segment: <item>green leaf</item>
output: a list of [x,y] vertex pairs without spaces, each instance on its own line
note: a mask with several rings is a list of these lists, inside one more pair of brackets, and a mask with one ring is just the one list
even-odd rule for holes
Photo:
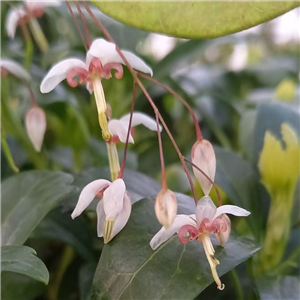
[[2,238],[1,245],[22,245],[29,236],[32,231],[51,209],[61,200],[75,191],[75,187],[70,185],[73,180],[73,176],[61,172],[39,171],[28,171],[9,178],[2,183],[2,205],[1,220]]
[[[193,299],[213,281],[210,269],[202,245],[195,241],[183,246],[176,235],[154,252],[148,244],[160,227],[153,210],[154,200],[144,199],[134,204],[132,214],[129,221],[120,234],[104,247],[95,275],[92,288],[92,300],[111,299]],[[218,271],[221,276],[257,252],[257,247],[249,240],[242,238],[232,238],[224,249],[216,245],[216,257],[221,263],[218,267]],[[177,195],[179,204],[179,213],[193,213],[195,205],[192,198],[184,196]]]
[[288,299],[292,300],[295,299],[299,299],[300,291],[300,282],[299,277],[289,276],[277,277],[265,276],[256,278],[255,280],[259,295],[261,300],[271,300],[269,299],[276,300]]
[[73,221],[69,213],[63,214],[58,207],[49,213],[39,224],[32,233],[31,237],[38,239],[48,239],[58,241],[62,241],[72,246],[75,250],[77,252],[88,261],[92,261],[96,259],[96,255],[93,251],[93,243],[91,234],[87,225],[83,218],[77,218]]
[[262,237],[263,219],[263,205],[261,199],[261,194],[260,190],[261,186],[257,175],[250,164],[235,153],[215,146],[215,151],[217,160],[217,164],[215,181],[222,189],[233,203],[250,211],[251,215],[246,219],[253,233],[258,240]]
[[21,274],[26,275],[38,281],[48,284],[49,278],[49,274],[47,269],[43,262],[36,256],[35,250],[29,247],[25,246],[2,246],[1,249],[1,272],[9,271],[14,272]]
[[116,3],[105,1],[90,1],[104,13],[117,20],[131,26],[150,31],[183,38],[212,38],[230,34],[246,29],[270,20],[298,6],[300,2],[294,1],[287,2],[283,1],[245,1],[241,2],[213,1],[152,1],[148,2],[124,1],[118,1],[118,7],[116,10]]

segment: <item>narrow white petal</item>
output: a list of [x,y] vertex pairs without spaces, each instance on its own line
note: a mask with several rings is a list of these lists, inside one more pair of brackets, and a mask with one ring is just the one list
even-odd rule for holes
[[250,212],[244,209],[234,205],[224,205],[219,207],[218,207],[215,214],[213,218],[214,219],[223,214],[231,214],[237,216],[247,216],[251,214]]
[[101,179],[93,181],[86,186],[85,186],[80,195],[76,206],[71,216],[73,219],[75,218],[83,212],[89,205],[93,200],[97,194],[99,192],[105,188],[106,187],[111,185],[111,182],[107,180]]
[[37,152],[40,152],[42,145],[46,128],[46,116],[44,110],[38,107],[32,107],[26,114],[25,122],[27,133],[34,147]]
[[123,205],[123,209],[122,210],[115,219],[114,225],[111,236],[110,240],[115,236],[124,228],[128,221],[131,213],[131,209],[132,207],[130,198],[127,193],[125,193]]
[[21,7],[15,7],[17,8],[10,9],[7,15],[5,23],[5,27],[8,35],[10,38],[14,38],[16,30],[19,20],[25,16],[26,15],[26,11]]
[[199,227],[204,218],[206,218],[211,221],[213,218],[215,214],[217,209],[215,205],[209,196],[205,196],[199,200],[197,204],[196,210],[196,214],[197,224]]
[[97,205],[96,211],[97,213],[97,231],[98,237],[103,237],[103,233],[104,223],[106,218],[103,205],[103,200],[101,200]]
[[7,70],[7,71],[20,79],[27,81],[31,81],[31,77],[29,73],[18,63],[10,59],[1,59],[0,62],[0,66]]
[[[87,60],[86,62],[88,66],[94,57],[99,58],[99,59],[103,65],[110,62],[120,63],[125,64],[119,54],[117,53],[115,44],[108,42],[103,39],[96,39],[92,44],[87,54]],[[122,50],[122,52],[128,62],[131,66],[133,68],[144,73],[148,73],[152,76],[153,74],[152,69],[141,59],[137,56],[130,52]]]
[[[149,129],[153,131],[157,131],[157,127],[156,120],[143,113],[139,112],[135,112],[133,113],[132,122],[132,127],[140,125],[143,125]],[[121,118],[120,121],[123,122],[124,126],[128,128],[128,126],[130,118],[130,114],[127,114]],[[160,124],[159,127],[160,131],[162,131],[162,127]]]
[[81,68],[87,70],[87,68],[84,62],[78,59],[74,58],[72,58],[61,61],[53,66],[48,73],[44,78],[41,84],[40,89],[41,93],[47,93],[53,90],[61,81],[65,79],[69,70],[76,67]]
[[163,243],[172,237],[181,227],[185,225],[189,225],[196,226],[196,223],[192,215],[191,216],[187,215],[177,215],[174,220],[172,224],[169,228],[162,227],[150,241],[150,245],[153,250],[155,250]]
[[123,209],[124,197],[126,191],[126,187],[124,182],[123,179],[119,178],[112,182],[112,183],[109,188],[105,190],[103,197],[104,207],[105,214],[107,219],[114,219],[122,210]]
[[[126,142],[127,135],[128,129],[128,123],[126,127],[124,124],[124,123],[119,120],[115,119],[111,119],[108,123],[108,128],[111,134],[119,137],[119,140],[124,143]],[[129,138],[129,142],[132,143],[134,143],[134,141],[131,134],[130,134]]]

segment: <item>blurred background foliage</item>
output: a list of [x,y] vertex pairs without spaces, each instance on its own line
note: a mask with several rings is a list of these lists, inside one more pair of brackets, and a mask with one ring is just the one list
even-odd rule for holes
[[[200,121],[203,136],[215,145],[218,164],[216,182],[220,187],[224,202],[239,205],[253,212],[248,220],[232,220],[237,232],[252,236],[261,244],[264,239],[270,196],[262,184],[258,164],[266,130],[281,139],[281,123],[288,123],[299,136],[299,38],[278,39],[278,19],[261,25],[253,30],[209,40],[187,40],[164,37],[127,26],[105,16],[96,9],[92,9],[121,49],[128,49],[140,55],[153,69],[155,78],[168,85],[185,98],[192,107]],[[108,158],[98,123],[95,103],[85,87],[73,89],[63,82],[53,92],[43,95],[39,92],[39,85],[47,70],[59,60],[69,57],[85,58],[85,51],[66,5],[55,9],[48,9],[45,15],[39,22],[49,42],[49,51],[43,54],[35,46],[30,71],[33,78],[31,84],[40,106],[45,110],[47,117],[47,127],[42,153],[36,154],[30,145],[23,126],[25,113],[30,107],[30,96],[27,89],[13,76],[2,80],[1,98],[5,99],[15,121],[10,121],[2,106],[2,126],[15,163],[20,170],[44,169],[60,171],[75,174],[75,185],[81,189],[101,168],[107,178]],[[2,275],[2,287],[6,292],[2,299],[54,299],[58,294],[58,299],[89,299],[91,282],[103,244],[96,236],[94,223],[90,223],[87,216],[72,221],[63,217],[73,207],[77,199],[75,194],[62,202],[63,209],[57,208],[49,213],[36,228],[26,244],[35,249],[50,271],[50,282],[48,287],[27,277],[8,272]],[[225,276],[226,288],[222,293],[217,292],[214,285],[207,288],[197,299],[299,299],[289,297],[297,295],[299,268],[299,214],[295,208],[292,217],[290,238],[282,262],[272,269],[272,274],[277,280],[255,276],[256,282],[250,280],[249,264],[244,263]],[[195,138],[193,123],[186,109],[171,95],[162,89],[143,80],[148,90],[173,134],[183,154],[188,157]],[[130,145],[126,167],[128,172],[138,171],[160,181],[160,168],[157,135],[140,126],[135,131],[135,145]],[[119,118],[130,111],[133,79],[125,67],[123,80],[111,79],[103,82],[106,99],[112,108],[112,118]],[[177,156],[165,132],[162,132],[169,188],[180,193],[190,194],[190,189]],[[6,3],[1,3],[1,56],[23,63],[25,57],[23,37],[19,28],[14,40],[9,39],[5,31],[4,21],[9,7]],[[135,109],[154,117],[153,110],[139,90]],[[14,175],[2,153],[2,181]],[[97,26],[87,17],[91,38],[103,36]],[[299,208],[299,181],[293,196],[294,207]],[[288,13],[291,18],[299,17],[299,8]],[[153,196],[159,189],[159,185],[153,181]],[[135,188],[134,176],[129,175],[127,179],[133,181],[131,189]],[[123,145],[119,144],[120,161],[123,154]],[[143,193],[136,191],[137,199],[143,198]],[[201,194],[200,188],[195,181],[199,198]],[[18,282],[18,290],[14,288],[13,282]],[[216,199],[216,195],[212,191],[212,198]]]

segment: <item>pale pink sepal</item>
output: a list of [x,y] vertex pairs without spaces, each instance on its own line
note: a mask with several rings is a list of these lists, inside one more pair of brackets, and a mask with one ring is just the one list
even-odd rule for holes
[[80,195],[76,206],[71,216],[73,219],[80,215],[90,204],[93,200],[97,194],[105,188],[111,185],[111,182],[107,180],[101,179],[93,181],[92,182],[85,186]]
[[55,7],[57,7],[61,5],[62,1],[54,0],[27,0],[25,1],[24,1],[27,8],[27,9],[32,10],[40,8]]
[[216,213],[213,219],[214,219],[223,214],[231,214],[233,215],[242,217],[243,216],[245,217],[250,215],[251,213],[248,211],[244,209],[234,205],[223,205],[219,207],[218,207],[216,211]]
[[166,229],[165,227],[162,227],[160,231],[157,232],[155,236],[151,239],[150,244],[151,248],[154,250],[156,249],[163,243],[173,236],[181,227],[185,225],[189,225],[196,226],[196,222],[194,218],[196,216],[192,215],[191,216],[185,215],[177,215],[174,220],[174,221],[170,227]]
[[217,209],[215,205],[209,196],[204,196],[204,197],[199,200],[198,199],[196,210],[196,217],[198,226],[200,226],[201,223],[205,218],[211,221],[214,217],[216,213]]
[[[111,119],[108,123],[108,128],[111,134],[117,136],[121,142],[125,143],[126,141],[128,129],[128,125],[124,125],[124,123],[117,119]],[[129,143],[134,143],[134,141],[132,136],[130,133],[129,138]]]
[[40,89],[41,93],[47,93],[51,91],[62,81],[66,78],[68,71],[72,69],[73,68],[81,68],[87,70],[87,68],[84,62],[78,59],[74,58],[68,58],[70,59],[63,60],[53,66],[44,78],[41,84]]
[[16,6],[18,7],[12,8],[10,9],[7,15],[5,23],[5,26],[7,33],[10,38],[14,38],[17,26],[20,19],[24,17],[27,13],[25,9],[21,6]]
[[[215,177],[216,167],[216,159],[215,155],[214,150],[210,142],[206,140],[201,140],[203,141],[198,141],[193,145],[191,153],[192,162],[204,172],[211,180],[213,182]],[[212,184],[200,171],[193,167],[193,171],[195,176],[199,182],[200,185],[205,195],[209,194],[212,187]]]
[[34,147],[37,152],[40,152],[42,145],[46,128],[46,116],[44,110],[38,107],[32,107],[26,114],[25,122],[27,133]]
[[18,78],[22,80],[29,81],[31,80],[31,77],[29,73],[18,63],[10,59],[1,59],[0,62],[0,67],[3,68]]
[[[99,59],[103,65],[110,63],[120,63],[125,64],[124,62],[116,50],[116,45],[107,41],[103,39],[96,39],[92,44],[89,51],[87,53],[86,63],[88,66],[94,57]],[[148,73],[152,76],[153,74],[152,69],[141,59],[139,57],[128,51],[121,50],[126,59],[131,66],[133,68],[144,73]]]
[[107,219],[115,219],[115,218],[121,211],[123,207],[123,201],[126,190],[126,187],[124,182],[123,179],[119,178],[114,181],[111,184],[105,191],[103,195],[103,197],[104,211]]
[[[123,207],[121,211],[115,218],[114,225],[111,236],[110,240],[115,236],[124,228],[128,221],[131,213],[131,209],[132,207],[130,198],[126,192],[123,199]],[[105,223],[106,217],[104,210],[103,201],[100,201],[98,205],[97,206],[97,229],[98,237],[103,237],[104,221]]]
[[[134,112],[132,118],[132,127],[138,126],[139,125],[143,125],[150,130],[155,131],[157,131],[157,125],[155,120],[147,115],[143,113],[139,112]],[[123,121],[124,126],[128,128],[128,126],[130,118],[130,114],[128,114],[119,119],[122,123]],[[159,125],[159,130],[162,131],[162,127],[163,126]]]

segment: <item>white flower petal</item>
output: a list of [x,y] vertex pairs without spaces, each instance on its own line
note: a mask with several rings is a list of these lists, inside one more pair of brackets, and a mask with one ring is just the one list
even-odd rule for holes
[[42,145],[46,128],[46,116],[44,110],[39,107],[32,107],[26,114],[25,122],[27,133],[34,147],[37,152],[40,152]]
[[119,178],[112,182],[112,183],[109,188],[107,188],[104,192],[103,198],[105,215],[106,215],[106,219],[113,219],[122,211],[123,207],[124,199],[124,195],[126,191],[126,187],[124,182],[123,179]]
[[124,228],[128,221],[131,213],[131,209],[132,207],[130,198],[126,192],[124,196],[123,208],[122,210],[115,219],[114,225],[111,236],[110,241],[115,236]]
[[87,68],[84,62],[78,59],[74,58],[72,58],[61,61],[53,66],[48,73],[44,78],[41,84],[40,89],[41,93],[47,93],[53,90],[61,81],[65,79],[69,70],[76,67],[81,68],[87,70]]
[[19,20],[25,16],[26,15],[26,11],[20,6],[15,8],[9,10],[9,11],[6,18],[5,25],[6,30],[8,35],[10,38],[14,38],[16,30]]
[[218,207],[215,214],[213,218],[214,219],[223,214],[231,214],[237,216],[247,216],[251,214],[250,212],[244,209],[234,205],[223,205],[219,207]]
[[[127,135],[128,129],[128,123],[126,127],[124,124],[124,123],[119,120],[115,119],[111,119],[108,123],[108,128],[111,134],[119,137],[119,140],[124,143],[126,142]],[[134,141],[132,136],[130,133],[129,139],[129,143],[134,143]]]
[[29,73],[18,63],[12,60],[8,59],[1,59],[0,62],[0,66],[7,70],[7,71],[20,79],[27,81],[31,81],[31,77]]
[[[111,62],[126,64],[124,62],[117,52],[115,44],[108,42],[103,39],[96,39],[92,44],[89,51],[88,50],[86,63],[88,67],[91,61],[94,57],[99,58],[103,66],[104,64]],[[148,73],[152,76],[153,74],[152,69],[141,59],[139,57],[128,51],[123,51],[122,49],[121,53],[122,52],[128,62],[131,66],[133,68],[144,73]]]
[[197,204],[196,210],[196,214],[197,224],[199,227],[204,218],[206,218],[211,221],[213,218],[215,214],[217,209],[215,205],[209,196],[205,196],[199,200]]
[[[156,120],[143,113],[138,112],[134,112],[133,114],[132,121],[132,127],[137,126],[142,124],[143,125],[149,129],[153,131],[157,131],[157,127]],[[124,125],[127,129],[128,127],[128,126],[130,118],[130,114],[126,114],[128,115],[123,116],[120,120]],[[160,124],[159,127],[160,131],[162,131],[162,127]]]
[[154,250],[156,249],[163,243],[173,236],[181,227],[185,225],[189,225],[196,226],[196,223],[193,217],[193,215],[177,215],[174,220],[172,224],[169,228],[162,227],[151,240],[150,243],[151,248]]
[[93,200],[97,194],[99,192],[105,188],[106,187],[111,185],[111,182],[107,180],[101,179],[99,180],[92,181],[92,182],[85,186],[80,195],[76,206],[71,216],[73,219],[75,218],[83,212],[89,205]]
[[103,200],[101,200],[97,205],[96,211],[97,213],[97,231],[98,237],[103,237],[103,233],[104,223],[106,218],[103,205]]

